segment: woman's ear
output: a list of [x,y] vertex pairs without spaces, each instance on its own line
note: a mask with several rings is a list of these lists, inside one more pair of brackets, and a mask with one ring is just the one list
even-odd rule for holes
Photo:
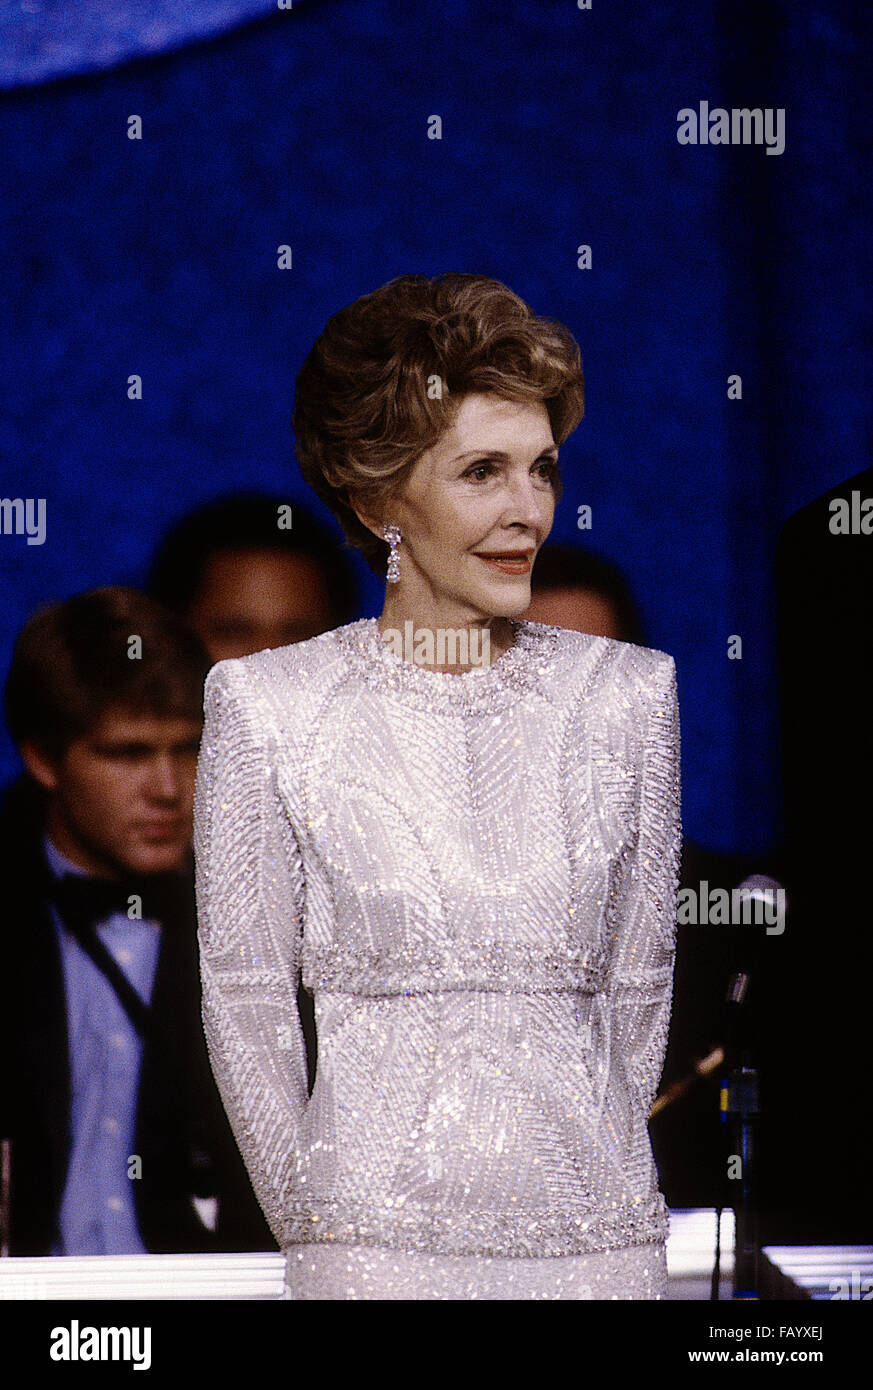
[[369,530],[381,539],[383,539],[383,527],[379,526],[377,522],[367,515],[353,506],[353,509],[360,522]]
[[350,493],[348,498],[350,506],[361,523],[369,530],[380,539],[384,539],[385,524],[379,522],[359,500],[356,496]]

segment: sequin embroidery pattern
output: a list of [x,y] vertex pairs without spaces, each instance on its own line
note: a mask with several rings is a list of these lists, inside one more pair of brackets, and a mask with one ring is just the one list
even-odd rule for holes
[[[492,665],[456,676],[416,666],[383,644],[375,619],[363,619],[299,644],[219,663],[209,672],[195,805],[195,844],[204,1026],[215,1076],[255,1190],[276,1238],[314,1288],[346,1251],[352,1298],[359,1261],[457,1261],[473,1280],[503,1262],[526,1288],[546,1267],[585,1287],[583,1258],[617,1251],[615,1289],[632,1288],[634,1251],[656,1270],[653,1296],[660,1296],[668,1212],[658,1187],[646,1122],[662,1068],[670,1013],[680,844],[679,729],[674,658],[652,649],[515,619],[515,644]],[[316,1083],[310,1098],[296,996],[298,977],[314,997],[319,1049]],[[535,1261],[525,1283],[518,1260]]]

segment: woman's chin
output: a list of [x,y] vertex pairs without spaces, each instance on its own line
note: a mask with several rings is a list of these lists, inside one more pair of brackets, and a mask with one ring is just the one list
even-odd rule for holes
[[520,592],[517,596],[506,595],[498,607],[494,607],[494,617],[517,618],[524,614],[531,605],[531,593],[528,585],[524,592]]
[[525,612],[531,603],[531,590],[528,575],[517,578],[514,583],[509,576],[509,582],[489,586],[487,590],[480,590],[470,596],[470,603],[493,618],[509,618],[516,617]]

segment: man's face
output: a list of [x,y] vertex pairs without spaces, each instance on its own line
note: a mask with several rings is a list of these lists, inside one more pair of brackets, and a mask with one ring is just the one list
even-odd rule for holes
[[318,568],[308,557],[288,552],[252,549],[224,550],[212,556],[206,567],[200,587],[185,616],[198,633],[213,661],[243,656],[269,648],[275,648],[305,640],[332,628],[335,622]]
[[99,877],[117,878],[124,875],[175,870],[184,863],[192,836],[194,785],[201,727],[200,721],[175,716],[166,717],[114,708],[104,714],[87,734],[72,741],[60,758],[53,759],[31,746],[21,750],[29,770],[49,793],[48,834],[57,848],[79,867]]
[[591,589],[569,587],[538,590],[533,594],[531,603],[524,616],[527,620],[579,631],[584,633],[622,640],[621,627],[618,612],[607,597]]

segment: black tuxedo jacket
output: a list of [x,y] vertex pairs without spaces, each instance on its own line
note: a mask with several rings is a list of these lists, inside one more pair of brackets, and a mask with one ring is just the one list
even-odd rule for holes
[[[180,882],[178,911],[164,923],[152,997],[153,1035],[144,1041],[137,1106],[135,1152],[142,1159],[142,1177],[134,1180],[139,1229],[145,1246],[152,1253],[277,1249],[260,1210],[227,1122],[211,1072],[202,1031],[192,871]],[[59,946],[44,891],[43,825],[39,802],[29,781],[13,785],[0,809],[0,1069],[0,1134],[12,1140],[11,1255],[47,1255],[57,1241],[59,1216],[70,1153],[70,1085],[65,990]],[[193,1196],[218,1198],[218,1221],[213,1232],[202,1222],[192,1201]]]

